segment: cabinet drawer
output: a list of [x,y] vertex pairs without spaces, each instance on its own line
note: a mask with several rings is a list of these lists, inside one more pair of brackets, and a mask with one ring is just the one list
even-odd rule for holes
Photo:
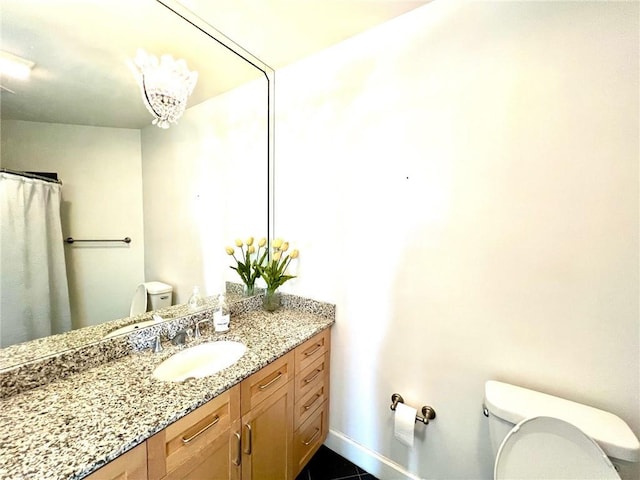
[[295,350],[295,372],[297,374],[306,368],[312,363],[329,351],[330,347],[330,329],[325,329],[325,330],[298,346]]
[[229,444],[229,433],[231,424],[239,418],[239,387],[235,386],[187,415],[152,437],[147,441],[149,460],[149,478],[184,478],[205,459],[210,457],[214,453]]
[[324,383],[329,384],[329,354],[324,354],[306,368],[296,375],[296,403],[301,398],[307,395],[310,391],[316,389],[318,384]]
[[323,381],[324,378],[329,378],[322,376],[309,385],[311,386],[304,395],[297,395],[296,398],[294,418],[295,418],[295,423],[294,428],[299,428],[325,401],[329,399],[329,381]]
[[294,466],[296,476],[308,462],[326,438],[328,431],[328,402],[325,401],[321,408],[317,409],[313,415],[296,430],[294,437]]
[[293,352],[289,352],[244,380],[241,384],[241,413],[243,414],[249,411],[267,398],[294,377]]

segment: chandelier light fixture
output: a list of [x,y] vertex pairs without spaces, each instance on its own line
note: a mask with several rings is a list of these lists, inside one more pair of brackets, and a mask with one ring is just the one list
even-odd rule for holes
[[156,56],[149,54],[142,49],[138,49],[135,59],[129,62],[132,71],[139,85],[141,91],[143,102],[151,114],[155,117],[151,123],[166,130],[172,123],[176,123],[185,111],[188,97],[192,93],[198,78],[198,73],[194,71],[189,71],[184,60],[176,60],[170,55],[162,55],[159,61]]

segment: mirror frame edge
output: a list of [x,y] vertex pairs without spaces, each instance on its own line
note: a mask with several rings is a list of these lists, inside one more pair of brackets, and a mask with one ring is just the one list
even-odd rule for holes
[[[270,66],[255,56],[204,20],[194,12],[183,5],[177,0],[154,0],[159,4],[163,6],[206,35],[263,73],[267,82],[267,197],[266,201],[267,217],[267,245],[274,238],[275,198],[275,69]],[[42,359],[81,349],[85,347],[111,340],[112,337],[99,339],[57,351],[52,351],[47,354],[36,355],[28,360],[24,360],[8,366],[0,367],[0,372],[7,372],[22,365],[38,361]],[[175,320],[176,318],[164,320],[166,321]]]
[[263,73],[267,82],[267,174],[268,178],[267,193],[267,245],[271,244],[271,239],[275,238],[275,69],[234,41],[177,0],[155,0],[160,4],[167,8],[221,45],[259,70]]

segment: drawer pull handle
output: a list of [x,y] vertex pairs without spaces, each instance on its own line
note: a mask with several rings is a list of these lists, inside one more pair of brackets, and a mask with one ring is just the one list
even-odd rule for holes
[[308,404],[303,406],[303,408],[305,411],[309,410],[314,403],[321,397],[321,393],[317,393],[312,400]]
[[322,348],[322,343],[318,343],[314,346],[316,347],[304,352],[305,357],[306,356],[310,356],[312,355],[321,348]]
[[320,434],[321,430],[320,428],[316,428],[315,432],[314,433],[309,440],[301,442],[305,445],[306,446],[307,446],[311,444],[317,437]]
[[247,423],[245,426],[247,433],[246,437],[247,439],[247,445],[244,451],[245,454],[250,455],[251,455],[252,451],[252,430],[251,425]]
[[184,445],[189,443],[202,434],[207,430],[217,424],[220,420],[220,416],[216,415],[212,421],[197,432],[188,438],[182,437],[182,441]]
[[311,382],[322,372],[323,368],[317,368],[314,373],[308,377],[304,379],[304,384],[307,384]]
[[283,375],[283,373],[282,372],[278,372],[278,375],[273,379],[267,383],[263,385],[259,385],[259,389],[262,390],[263,390],[269,387],[280,379]]
[[241,452],[242,454],[241,445],[241,435],[239,432],[235,432],[234,435],[236,437],[237,441],[237,455],[235,459],[234,458],[233,463],[236,467],[241,465]]

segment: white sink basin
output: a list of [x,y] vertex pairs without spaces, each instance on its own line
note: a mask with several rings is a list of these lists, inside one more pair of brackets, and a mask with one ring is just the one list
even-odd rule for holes
[[106,338],[105,339],[123,334],[130,333],[138,329],[139,329],[159,323],[154,319],[140,322],[122,327],[109,333],[102,338]]
[[200,378],[212,375],[236,363],[246,351],[246,346],[240,342],[230,341],[213,341],[188,348],[173,355],[161,363],[153,372],[153,378],[164,381],[183,381],[189,378]]

